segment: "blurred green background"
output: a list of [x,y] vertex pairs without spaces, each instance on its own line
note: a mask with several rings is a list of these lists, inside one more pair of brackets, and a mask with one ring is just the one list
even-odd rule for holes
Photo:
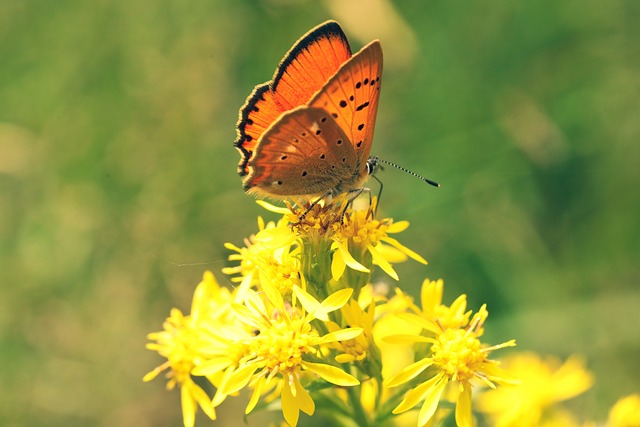
[[[381,215],[410,220],[411,228],[398,239],[430,260],[428,268],[411,262],[398,266],[402,287],[415,293],[424,278],[445,278],[447,301],[467,292],[472,309],[489,303],[488,342],[517,338],[520,348],[558,355],[583,354],[598,379],[593,389],[572,405],[587,418],[602,419],[617,397],[637,390],[640,383],[640,302],[638,254],[640,249],[640,1],[467,1],[141,0],[82,1],[6,0],[0,2],[0,385],[0,424],[4,426],[180,426],[179,393],[166,393],[163,378],[144,385],[140,378],[162,360],[144,347],[147,333],[159,329],[172,306],[188,311],[193,290],[206,268],[216,272],[227,263],[223,242],[239,243],[256,229],[256,215],[274,219],[243,193],[235,168],[239,157],[233,145],[238,110],[253,86],[269,79],[281,57],[302,33],[329,18],[340,21],[355,51],[371,39],[380,38],[385,52],[385,71],[373,153],[442,183],[438,191],[390,167],[378,175],[385,182]],[[241,410],[227,401],[221,410],[222,425],[238,425]],[[260,417],[250,417],[251,425],[261,425]]]

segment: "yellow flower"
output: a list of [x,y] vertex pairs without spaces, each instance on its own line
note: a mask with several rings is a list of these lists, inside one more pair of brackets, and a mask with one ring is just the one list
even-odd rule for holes
[[[341,353],[334,359],[339,363],[361,362],[367,358],[367,365],[373,362],[375,363],[379,357],[379,353],[373,340],[373,328],[375,309],[375,302],[371,301],[365,312],[356,300],[350,300],[349,303],[342,307],[341,312],[344,323],[348,325],[356,325],[363,329],[363,333],[352,339],[338,342],[335,346]],[[335,322],[328,322],[329,331],[335,331],[341,329]],[[375,375],[375,372],[368,372],[369,375]]]
[[566,420],[569,416],[557,403],[574,397],[584,392],[590,388],[593,382],[593,377],[585,368],[583,359],[576,356],[571,357],[563,363],[553,357],[543,359],[538,355],[531,353],[519,353],[506,358],[503,362],[506,369],[520,380],[521,384],[488,391],[479,396],[478,409],[487,414],[497,427],[518,426],[538,426],[544,423],[558,425],[557,419]]
[[640,427],[640,394],[636,393],[625,397],[618,400],[609,413],[607,425],[609,427]]
[[201,333],[199,327],[202,320],[224,315],[224,309],[220,309],[228,299],[230,295],[226,289],[220,288],[210,272],[206,272],[201,283],[197,286],[194,296],[191,315],[185,317],[179,309],[172,309],[170,315],[163,324],[164,331],[149,334],[148,338],[156,342],[147,344],[147,348],[157,352],[168,360],[144,376],[143,381],[150,381],[163,371],[167,371],[166,377],[168,377],[167,390],[175,389],[176,385],[180,387],[184,427],[193,427],[198,406],[213,420],[217,417],[208,394],[192,380],[191,376],[200,356]]
[[349,209],[345,212],[343,221],[333,223],[330,236],[333,242],[330,249],[334,250],[331,268],[333,279],[337,281],[344,273],[346,266],[360,272],[370,272],[369,268],[365,265],[369,256],[372,258],[372,262],[377,265],[390,276],[396,280],[400,279],[390,263],[405,261],[409,257],[426,265],[427,261],[415,252],[404,246],[398,241],[388,235],[404,231],[410,224],[406,221],[394,222],[389,218],[379,220],[374,218],[376,203],[375,198],[368,210],[353,210]]
[[[423,402],[418,416],[418,426],[424,425],[433,418],[447,383],[457,382],[459,391],[457,399],[455,416],[457,425],[462,427],[473,426],[471,406],[472,381],[478,380],[491,388],[495,388],[495,383],[507,383],[512,382],[510,375],[500,368],[496,362],[489,359],[489,354],[494,350],[515,345],[514,339],[499,345],[487,347],[479,339],[483,332],[483,325],[488,315],[484,304],[465,327],[446,328],[441,324],[431,319],[410,315],[419,320],[418,325],[428,332],[435,334],[435,337],[416,335],[398,335],[386,337],[386,341],[396,343],[431,343],[429,355],[408,366],[385,382],[386,387],[396,387],[410,382],[429,368],[429,379],[408,391],[401,402],[392,412],[398,414],[410,410],[420,402]],[[426,287],[432,282],[425,282]]]
[[301,238],[315,248],[316,252],[325,250],[324,245],[328,242],[333,253],[331,269],[333,279],[337,281],[341,278],[347,266],[357,271],[369,273],[371,263],[378,265],[388,274],[398,281],[398,275],[390,264],[405,261],[408,256],[426,265],[426,260],[388,235],[404,231],[410,224],[406,221],[394,222],[391,218],[375,219],[377,201],[375,197],[366,209],[353,209],[349,207],[352,201],[349,194],[345,193],[335,198],[331,203],[326,204],[322,202],[313,205],[303,204],[298,208],[289,205],[291,213],[284,217],[295,226]]
[[222,387],[222,392],[226,394],[236,392],[249,385],[254,391],[246,410],[247,414],[254,409],[260,397],[274,388],[279,390],[284,418],[290,425],[296,426],[300,410],[310,415],[315,412],[315,405],[309,393],[304,386],[309,376],[322,378],[328,382],[342,386],[351,386],[359,384],[358,380],[338,367],[321,362],[321,351],[324,346],[332,344],[340,340],[348,340],[358,336],[363,330],[359,328],[346,328],[322,335],[312,327],[311,322],[317,320],[324,322],[328,321],[328,313],[339,309],[349,300],[353,290],[345,289],[336,292],[320,303],[300,288],[295,287],[293,293],[296,300],[301,304],[302,310],[290,305],[276,306],[273,301],[263,300],[260,294],[251,291],[247,292],[244,305],[235,304],[234,308],[238,320],[256,332],[253,337],[243,339],[250,348],[249,352]]
[[442,305],[443,286],[444,284],[442,279],[435,281],[425,279],[421,291],[421,299],[422,311],[420,315],[423,318],[440,325],[444,328],[461,328],[468,324],[471,311],[466,311],[466,295],[460,295],[450,306]]
[[265,225],[263,219],[259,218],[259,232],[245,241],[246,247],[241,248],[229,243],[225,244],[225,248],[238,252],[229,256],[230,261],[240,261],[240,265],[222,269],[224,274],[238,274],[242,275],[231,279],[235,282],[241,282],[237,294],[239,299],[246,288],[260,286],[264,292],[268,293],[271,298],[279,298],[279,295],[289,295],[293,287],[301,284],[300,246],[296,236],[291,230],[286,220],[282,220],[277,223],[270,222]]

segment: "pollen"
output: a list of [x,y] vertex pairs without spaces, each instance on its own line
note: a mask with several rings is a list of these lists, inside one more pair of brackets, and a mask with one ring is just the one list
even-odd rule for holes
[[279,316],[279,319],[271,322],[270,327],[266,330],[261,330],[257,338],[254,342],[254,350],[258,357],[266,362],[266,368],[270,371],[277,371],[281,373],[289,372],[299,366],[302,361],[303,355],[314,351],[313,344],[318,335],[304,319],[295,317],[291,320],[285,316]]
[[487,359],[486,351],[483,351],[481,343],[477,338],[475,334],[464,329],[448,329],[439,335],[436,341],[432,346],[434,365],[438,366],[442,371],[452,379],[462,382],[470,380],[481,369],[482,365]]
[[343,240],[352,239],[354,243],[364,246],[370,244],[373,246],[377,245],[381,239],[387,236],[387,230],[390,226],[391,220],[387,219],[379,220],[373,219],[370,210],[365,211],[355,210],[345,215],[345,219],[343,223],[337,222],[333,224],[335,234],[337,239]]

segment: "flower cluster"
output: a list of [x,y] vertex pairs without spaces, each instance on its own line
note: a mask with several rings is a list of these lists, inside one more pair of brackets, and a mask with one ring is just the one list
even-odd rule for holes
[[[148,347],[167,360],[144,377],[145,382],[165,372],[168,389],[180,387],[184,427],[194,427],[198,409],[214,420],[218,406],[229,397],[245,394],[248,398],[245,415],[257,409],[279,408],[287,425],[297,426],[302,412],[322,416],[336,426],[433,425],[452,417],[458,426],[473,426],[479,416],[499,426],[535,425],[549,414],[561,414],[552,405],[581,393],[590,387],[592,379],[578,359],[571,359],[559,367],[551,368],[531,354],[506,359],[503,365],[492,357],[495,350],[516,345],[514,339],[493,346],[482,341],[488,313],[485,304],[475,312],[467,309],[466,295],[461,295],[449,305],[443,304],[443,281],[424,280],[418,303],[398,287],[390,287],[399,279],[393,265],[411,258],[426,265],[426,260],[389,235],[407,230],[408,222],[376,217],[376,199],[363,209],[353,209],[350,200],[343,196],[329,204],[298,204],[280,208],[261,202],[266,209],[283,215],[276,223],[258,219],[258,231],[241,245],[227,244],[232,265],[222,270],[237,285],[230,289],[220,286],[211,272],[206,272],[195,290],[190,314],[173,309],[160,332],[150,334]],[[371,275],[376,266],[394,281],[372,284]],[[611,417],[619,420],[638,400],[625,400]],[[554,384],[553,390],[540,386],[540,381]]]

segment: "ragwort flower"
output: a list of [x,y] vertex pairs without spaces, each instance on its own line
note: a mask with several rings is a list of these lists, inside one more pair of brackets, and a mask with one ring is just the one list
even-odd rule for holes
[[609,413],[607,424],[608,427],[636,427],[640,426],[640,394],[636,393],[620,398],[611,409]]
[[[386,387],[395,387],[408,383],[425,371],[429,374],[429,379],[408,391],[398,406],[392,411],[395,415],[411,409],[419,403],[423,401],[418,417],[418,425],[422,426],[431,420],[435,413],[446,386],[451,382],[458,382],[458,393],[455,416],[457,425],[462,427],[473,426],[471,406],[472,383],[478,381],[492,388],[498,383],[508,383],[513,382],[510,375],[499,367],[496,361],[489,359],[489,354],[494,350],[515,345],[515,340],[492,346],[486,346],[479,339],[483,332],[483,325],[488,315],[484,304],[467,325],[462,324],[453,328],[446,328],[440,323],[431,319],[412,315],[423,329],[436,336],[408,335],[387,336],[386,341],[401,343],[426,343],[431,344],[429,355],[408,366],[385,382]],[[430,282],[424,282],[427,287]]]
[[280,298],[280,295],[289,295],[294,286],[301,286],[300,245],[296,235],[292,233],[287,221],[283,219],[276,223],[270,222],[265,225],[263,219],[259,217],[259,232],[245,240],[245,247],[238,247],[230,243],[225,244],[226,248],[237,252],[229,256],[230,261],[240,261],[240,265],[221,269],[226,274],[240,274],[240,276],[232,277],[232,281],[241,283],[237,294],[239,299],[246,288],[260,288],[272,298]]
[[390,276],[396,280],[400,279],[390,263],[405,261],[409,257],[426,265],[427,261],[418,254],[403,245],[397,240],[388,235],[405,231],[410,224],[406,221],[394,222],[391,218],[375,219],[376,201],[375,198],[367,210],[346,210],[343,221],[333,222],[331,238],[333,242],[330,249],[334,250],[331,268],[333,279],[338,281],[348,266],[356,271],[367,272],[371,271],[366,265],[370,256],[373,263],[377,265]]
[[244,304],[235,304],[234,308],[238,321],[243,322],[254,331],[254,336],[245,340],[250,349],[247,355],[222,387],[222,392],[228,394],[238,391],[249,385],[254,391],[246,410],[246,414],[253,410],[261,396],[273,390],[279,390],[284,418],[292,426],[297,425],[300,410],[310,415],[315,412],[315,405],[304,385],[310,380],[320,378],[330,383],[342,386],[353,386],[360,383],[357,379],[334,365],[322,363],[321,352],[323,347],[340,340],[348,340],[358,336],[363,330],[359,328],[346,328],[322,335],[311,325],[314,320],[328,321],[328,313],[337,310],[345,304],[352,294],[352,290],[347,289],[336,292],[320,303],[300,288],[294,287],[294,295],[303,308],[299,309],[294,305],[275,306],[272,301],[264,301],[258,293],[248,291]]
[[156,342],[147,344],[147,348],[157,352],[168,360],[144,376],[143,381],[150,381],[162,372],[167,371],[166,377],[168,378],[167,389],[170,390],[179,385],[181,392],[181,398],[184,427],[193,427],[196,413],[199,406],[209,418],[216,419],[216,414],[210,398],[204,390],[193,381],[192,377],[193,371],[200,357],[201,339],[200,325],[203,319],[211,319],[224,315],[224,304],[229,302],[230,295],[226,289],[220,288],[210,272],[205,272],[203,279],[196,289],[192,304],[191,315],[186,316],[178,309],[172,309],[170,315],[163,324],[164,330],[160,332],[150,333],[147,338]]
[[521,381],[518,385],[487,391],[479,396],[478,405],[479,410],[487,414],[496,427],[508,427],[515,426],[532,427],[544,424],[554,424],[558,420],[563,420],[564,425],[579,425],[576,421],[570,424],[571,415],[558,405],[559,402],[570,399],[588,390],[593,383],[593,375],[586,370],[583,358],[575,356],[571,357],[564,362],[552,357],[544,358],[532,353],[518,353],[505,358],[503,362],[505,368]]

